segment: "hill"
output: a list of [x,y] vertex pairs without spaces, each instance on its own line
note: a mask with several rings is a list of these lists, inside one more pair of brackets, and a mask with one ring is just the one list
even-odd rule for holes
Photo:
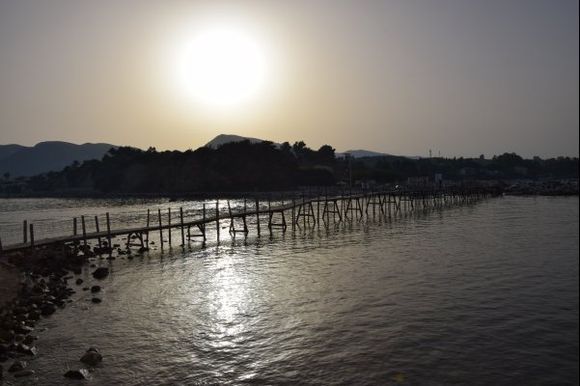
[[28,147],[16,144],[8,144],[6,145],[0,145],[0,160],[4,159],[12,155],[13,154],[18,152],[24,149],[27,149]]
[[49,141],[45,142],[41,142],[32,147],[28,147],[17,145],[0,145],[0,174],[9,173],[12,177],[25,176],[30,176],[52,171],[59,171],[76,161],[81,162],[94,159],[101,159],[105,153],[115,146],[110,144],[100,143],[95,144],[89,143],[79,145],[66,142],[54,141]]
[[[215,149],[221,146],[228,143],[233,143],[245,141],[250,141],[250,143],[259,143],[267,140],[262,139],[229,134],[220,134],[203,146]],[[355,150],[348,150],[342,153],[336,153],[336,158],[344,158],[347,154],[355,158],[372,157],[376,157],[389,156],[389,154],[378,152],[361,149]],[[277,143],[273,143],[276,147],[280,147],[281,145]]]
[[204,145],[204,146],[209,148],[216,149],[221,146],[228,143],[233,143],[245,141],[250,141],[250,143],[258,143],[266,141],[258,138],[245,137],[237,135],[227,134],[220,134]]

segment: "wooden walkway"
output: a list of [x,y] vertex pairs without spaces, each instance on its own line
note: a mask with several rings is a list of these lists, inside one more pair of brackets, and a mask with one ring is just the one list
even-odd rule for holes
[[[98,217],[95,217],[96,232],[86,233],[85,217],[81,215],[81,232],[77,233],[77,218],[73,219],[74,234],[35,240],[34,235],[34,224],[23,223],[23,243],[2,246],[0,239],[0,253],[7,253],[46,246],[68,243],[81,243],[86,246],[89,241],[96,241],[99,248],[110,252],[115,238],[126,237],[126,248],[137,247],[148,250],[150,233],[158,233],[161,249],[165,244],[163,231],[167,231],[167,244],[172,245],[172,230],[178,230],[181,245],[185,245],[193,239],[199,238],[205,242],[207,238],[207,226],[215,226],[216,241],[220,241],[220,224],[224,221],[229,221],[229,233],[234,236],[238,233],[249,234],[248,219],[255,218],[255,230],[259,237],[265,224],[271,234],[276,227],[285,233],[289,225],[293,229],[323,224],[327,226],[336,222],[357,220],[379,216],[388,217],[399,212],[448,206],[473,202],[498,194],[497,192],[483,188],[471,188],[469,189],[413,190],[403,191],[397,190],[335,196],[320,196],[290,200],[287,204],[272,206],[269,200],[265,209],[258,199],[244,201],[243,209],[236,212],[231,209],[229,200],[227,201],[228,213],[220,213],[219,199],[216,203],[213,215],[208,216],[205,203],[200,218],[192,221],[184,221],[183,208],[180,208],[177,222],[171,223],[171,209],[168,210],[167,223],[162,223],[161,209],[158,210],[158,224],[151,224],[151,210],[147,211],[146,225],[142,227],[112,229],[108,213],[106,213],[105,230],[100,231]],[[247,203],[253,201],[253,208],[248,208]],[[267,218],[264,225],[263,216]]]

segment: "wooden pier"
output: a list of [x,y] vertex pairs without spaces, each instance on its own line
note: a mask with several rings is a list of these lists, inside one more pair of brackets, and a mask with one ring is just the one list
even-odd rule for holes
[[[247,237],[252,227],[257,236],[261,236],[264,217],[267,219],[266,226],[270,234],[277,229],[282,232],[287,232],[289,223],[292,230],[316,226],[328,226],[342,222],[358,221],[380,217],[388,218],[399,213],[430,209],[475,202],[491,196],[498,195],[497,191],[481,188],[450,188],[435,190],[397,190],[359,193],[353,194],[304,196],[283,201],[281,205],[273,206],[271,200],[262,203],[257,199],[243,200],[243,207],[237,211],[232,210],[228,199],[227,204],[228,213],[220,213],[219,199],[210,216],[204,203],[199,218],[185,222],[183,208],[179,208],[178,219],[172,218],[173,213],[169,207],[166,216],[158,208],[156,225],[152,223],[150,210],[147,210],[146,224],[140,227],[112,229],[109,213],[105,214],[105,229],[101,231],[98,216],[94,216],[95,232],[87,232],[85,216],[80,216],[81,230],[79,234],[77,217],[73,219],[72,234],[42,239],[34,239],[34,223],[23,222],[23,243],[2,246],[0,238],[0,253],[7,253],[52,245],[71,243],[81,244],[86,247],[89,241],[95,242],[99,250],[111,252],[114,238],[126,237],[125,248],[137,247],[144,251],[150,248],[150,234],[158,234],[160,246],[163,250],[165,241],[171,246],[175,241],[172,237],[172,231],[178,231],[180,245],[184,246],[197,239],[203,242],[207,242],[207,231],[209,227],[215,227],[216,242],[220,242],[220,223],[229,222],[229,232],[234,238],[238,232]],[[250,227],[248,221],[255,218],[255,225]]]

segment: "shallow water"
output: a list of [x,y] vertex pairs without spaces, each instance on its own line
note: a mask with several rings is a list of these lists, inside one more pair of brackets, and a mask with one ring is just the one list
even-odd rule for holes
[[[96,232],[95,216],[98,217],[100,231],[104,231],[106,227],[106,213],[110,214],[111,229],[124,229],[136,227],[144,227],[147,223],[147,214],[149,209],[151,226],[158,225],[160,212],[162,224],[167,224],[171,213],[172,224],[178,222],[180,209],[183,208],[184,222],[196,220],[202,218],[202,211],[205,204],[207,217],[215,215],[216,200],[181,200],[171,201],[166,198],[140,199],[134,198],[95,199],[54,198],[20,198],[16,199],[0,199],[0,237],[4,245],[17,244],[23,242],[23,221],[34,224],[35,240],[74,234],[73,218],[77,218],[77,233],[82,234],[81,216],[85,216],[85,228],[87,233]],[[230,206],[233,211],[240,211],[244,206],[244,200],[229,200]],[[226,213],[228,209],[228,200],[219,200],[220,213]],[[255,209],[253,202],[246,202],[248,210]],[[267,203],[263,200],[260,205],[264,209]],[[280,201],[272,201],[273,205],[278,205]]]
[[[218,246],[182,251],[181,247],[128,261],[116,259],[111,265],[112,273],[104,282],[103,304],[92,305],[88,294],[79,290],[73,304],[40,323],[39,355],[30,364],[38,375],[16,384],[79,384],[61,377],[68,367],[80,367],[78,359],[89,346],[99,347],[105,358],[86,383],[94,385],[249,384],[410,385],[514,385],[578,384],[578,304],[579,198],[505,198],[491,199],[475,205],[416,214],[383,222],[356,223],[329,230],[312,230],[224,242]],[[91,283],[88,271],[82,277]]]

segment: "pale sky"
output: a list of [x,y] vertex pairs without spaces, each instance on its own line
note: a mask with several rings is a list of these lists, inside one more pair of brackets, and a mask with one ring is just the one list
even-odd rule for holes
[[[486,156],[514,151],[524,156],[578,155],[579,121],[578,1],[572,0],[480,0],[222,1],[27,0],[0,0],[0,144],[15,143],[30,145],[47,140],[62,140],[77,143],[98,142],[164,149],[198,148],[221,132],[280,141],[304,140],[313,149],[328,143],[339,150],[364,149],[404,155],[427,155],[430,149],[444,156]],[[184,91],[194,87],[178,75],[191,56],[187,48],[204,30],[231,25],[249,37],[262,54],[267,74],[254,96],[234,106],[210,107]]]

